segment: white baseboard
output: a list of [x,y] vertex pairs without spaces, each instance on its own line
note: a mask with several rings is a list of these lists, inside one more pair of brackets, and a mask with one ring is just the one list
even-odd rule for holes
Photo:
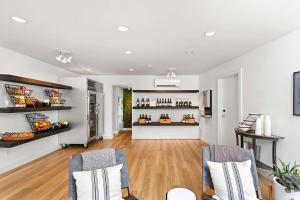
[[103,134],[105,135],[101,136],[103,137],[103,139],[107,140],[105,139],[109,140],[113,139],[113,135],[112,134],[108,135]]
[[123,128],[120,130],[127,131],[131,131],[133,129],[131,128]]

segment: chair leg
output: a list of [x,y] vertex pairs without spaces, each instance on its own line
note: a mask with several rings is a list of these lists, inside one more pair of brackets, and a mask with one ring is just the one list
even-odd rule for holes
[[129,187],[127,187],[127,195],[130,196],[131,196]]

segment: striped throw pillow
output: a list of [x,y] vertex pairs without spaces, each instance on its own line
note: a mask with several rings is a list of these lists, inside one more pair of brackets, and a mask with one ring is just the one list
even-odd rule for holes
[[111,167],[102,169],[100,169],[89,171],[85,171],[73,172],[73,176],[76,181],[77,199],[80,200],[122,200],[121,179],[121,173],[120,171],[124,164],[122,164]]
[[207,161],[208,165],[211,175],[215,191],[215,195],[212,197],[218,200],[257,200],[257,197],[253,180],[251,172],[251,159],[243,162],[228,162],[220,163]]

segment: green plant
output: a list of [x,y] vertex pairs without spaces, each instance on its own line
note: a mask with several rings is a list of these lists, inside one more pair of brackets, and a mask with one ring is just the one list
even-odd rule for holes
[[280,160],[281,166],[281,168],[277,167],[279,166],[274,165],[275,169],[274,173],[273,171],[272,174],[275,178],[276,177],[277,182],[285,187],[285,191],[288,193],[293,192],[291,191],[298,192],[300,191],[300,171],[298,168],[300,165],[298,165],[297,166],[296,161],[292,167],[290,163],[287,164]]
[[123,120],[124,128],[131,128],[132,124],[132,91],[127,89],[123,89]]

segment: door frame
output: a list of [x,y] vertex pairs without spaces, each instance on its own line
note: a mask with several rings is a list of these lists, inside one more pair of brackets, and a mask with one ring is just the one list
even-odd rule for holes
[[221,140],[221,135],[223,131],[223,127],[221,121],[222,121],[222,117],[223,103],[222,105],[223,99],[223,79],[232,76],[237,75],[238,79],[238,120],[241,121],[242,121],[243,113],[242,96],[243,98],[243,84],[242,86],[243,78],[243,68],[238,68],[240,69],[230,71],[222,74],[217,77],[217,117],[218,115],[217,122],[217,143],[219,144],[221,143],[220,138]]

